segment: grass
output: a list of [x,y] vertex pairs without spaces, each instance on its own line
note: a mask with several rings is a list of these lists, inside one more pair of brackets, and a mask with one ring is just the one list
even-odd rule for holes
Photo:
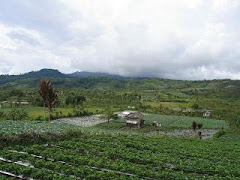
[[[45,120],[48,116],[48,110],[47,108],[39,107],[25,107],[25,111],[26,110],[28,114],[28,118],[25,119],[27,120]],[[53,109],[54,113],[56,112],[60,113],[61,111],[62,115],[63,116],[68,116],[68,113],[72,113],[73,109],[71,108],[55,108]],[[0,110],[3,112],[8,112],[12,109],[10,108],[5,108]],[[18,109],[20,108],[15,108]]]
[[179,110],[182,108],[180,107],[185,107],[189,110],[191,110],[189,103],[185,103],[169,102],[145,102],[144,105],[151,105],[149,106],[157,108],[161,106],[164,108],[168,108],[174,110]]
[[[48,116],[48,110],[47,108],[39,107],[25,107],[25,111],[26,110],[28,114],[28,118],[25,119],[27,120],[47,120]],[[61,116],[64,117],[68,117],[69,113],[73,114],[73,108],[54,108],[53,111],[55,113],[61,113]],[[104,110],[102,109],[104,108],[90,107],[86,107],[85,110],[86,110],[93,113],[94,114],[96,114]],[[10,108],[4,108],[0,110],[5,113],[8,112],[12,109]],[[16,109],[18,109],[17,107]]]
[[175,109],[179,109],[179,103],[171,102],[147,102],[143,104],[145,105],[149,105],[153,107],[159,107],[160,105],[165,108]]
[[[29,114],[29,118],[27,119],[46,119],[44,118],[48,117],[48,112],[47,108],[38,107],[35,107],[27,109],[27,110]],[[54,113],[58,112],[59,113],[61,112],[63,116],[68,116],[68,113],[71,113],[73,109],[71,108],[55,108],[54,111]],[[40,117],[42,118],[39,118]]]

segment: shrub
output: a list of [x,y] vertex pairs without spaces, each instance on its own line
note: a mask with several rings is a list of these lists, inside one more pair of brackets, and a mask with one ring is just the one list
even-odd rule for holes
[[226,131],[222,130],[218,132],[214,135],[215,138],[219,138],[225,134],[225,132]]
[[203,125],[204,124],[199,124],[201,123],[197,124],[198,129],[201,129]]
[[197,104],[193,104],[192,107],[192,109],[196,110],[199,109],[199,105]]
[[42,120],[42,116],[40,115],[35,119],[38,120]]
[[1,110],[0,112],[0,118],[4,118],[5,116],[5,115]]
[[197,122],[193,121],[192,123],[192,127],[194,131],[196,130],[197,126]]
[[11,109],[11,111],[9,111],[6,115],[7,119],[12,120],[23,120],[28,117],[28,114],[25,109],[18,109],[20,110],[13,108],[15,109]]

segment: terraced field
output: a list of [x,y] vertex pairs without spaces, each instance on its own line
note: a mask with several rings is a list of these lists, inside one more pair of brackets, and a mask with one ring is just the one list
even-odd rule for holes
[[181,179],[240,179],[240,142],[203,141],[188,139],[168,138],[160,136],[149,137],[138,135],[129,136],[121,135],[116,136],[110,135],[91,135],[83,134],[78,136],[59,141],[50,142],[42,144],[23,145],[5,146],[0,151],[0,177],[9,177],[18,176],[18,178],[27,179],[31,178],[36,179],[86,179]]

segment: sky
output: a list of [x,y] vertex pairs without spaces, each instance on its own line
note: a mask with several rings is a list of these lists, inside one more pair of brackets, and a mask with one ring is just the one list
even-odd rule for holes
[[127,76],[145,76],[178,79],[198,80],[207,79],[240,79],[240,0],[113,0],[15,0],[1,0],[0,9],[0,74],[18,74],[48,68],[57,69],[62,72],[69,73],[76,71],[105,72]]

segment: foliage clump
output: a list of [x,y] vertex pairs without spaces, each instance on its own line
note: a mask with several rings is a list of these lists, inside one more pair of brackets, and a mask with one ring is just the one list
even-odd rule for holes
[[194,131],[196,130],[197,126],[197,122],[193,121],[192,123],[192,127]]
[[201,129],[203,125],[204,124],[198,123],[197,125],[198,129]]
[[27,118],[28,118],[28,113],[24,108],[18,109],[14,108],[11,108],[10,111],[3,113],[5,112],[0,112],[0,118],[3,118],[7,120],[23,120]]
[[198,123],[195,121],[192,122],[192,127],[194,131],[198,128],[199,129],[200,129],[204,126],[203,125],[202,123]]

